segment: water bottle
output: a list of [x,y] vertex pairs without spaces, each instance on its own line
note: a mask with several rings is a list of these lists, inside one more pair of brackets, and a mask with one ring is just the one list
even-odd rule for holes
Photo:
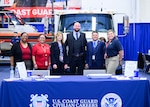
[[139,70],[137,69],[135,70],[134,71],[134,77],[139,77]]
[[15,78],[19,78],[20,77],[19,74],[18,67],[16,65],[15,70]]
[[14,78],[14,70],[12,69],[10,69],[10,78]]

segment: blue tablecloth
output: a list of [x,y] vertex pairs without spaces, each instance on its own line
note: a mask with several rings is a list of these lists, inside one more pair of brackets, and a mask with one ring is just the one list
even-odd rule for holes
[[127,80],[105,79],[88,79],[87,77],[83,76],[63,76],[60,78],[55,78],[43,81],[25,81],[21,80],[17,81],[2,81],[1,87],[0,102],[1,107],[150,107],[150,88],[149,81],[147,80]]

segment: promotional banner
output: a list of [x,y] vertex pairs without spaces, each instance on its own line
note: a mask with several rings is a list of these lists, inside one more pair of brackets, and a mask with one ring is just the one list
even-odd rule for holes
[[52,0],[54,1],[50,0],[14,0],[14,3],[11,4],[13,5],[9,7],[5,7],[5,10],[10,10],[14,12],[16,14],[22,18],[27,22],[41,22],[41,18],[48,17],[50,18],[52,13],[52,6],[54,10],[72,9],[80,9],[81,7],[81,0]]
[[[18,7],[16,8],[6,8],[4,9],[10,10],[17,14],[18,15],[23,18],[40,18],[47,17],[51,17],[52,12],[52,8],[50,7]],[[55,8],[54,9],[62,10],[64,8],[60,7],[57,7]]]

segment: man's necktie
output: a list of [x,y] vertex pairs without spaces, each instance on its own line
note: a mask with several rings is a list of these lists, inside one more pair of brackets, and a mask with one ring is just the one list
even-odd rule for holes
[[95,48],[97,44],[96,43],[94,40],[93,45],[94,49]]
[[78,38],[78,33],[76,31],[76,41]]

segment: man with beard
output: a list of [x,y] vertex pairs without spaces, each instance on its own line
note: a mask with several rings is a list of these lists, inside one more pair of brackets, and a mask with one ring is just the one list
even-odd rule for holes
[[80,30],[81,26],[79,22],[75,22],[73,28],[74,29],[73,32],[72,31],[69,35],[68,33],[67,36],[65,43],[66,47],[68,50],[68,63],[70,67],[70,74],[73,75],[83,75],[83,71],[85,64],[85,50],[87,42],[86,38],[85,33],[80,32]]

